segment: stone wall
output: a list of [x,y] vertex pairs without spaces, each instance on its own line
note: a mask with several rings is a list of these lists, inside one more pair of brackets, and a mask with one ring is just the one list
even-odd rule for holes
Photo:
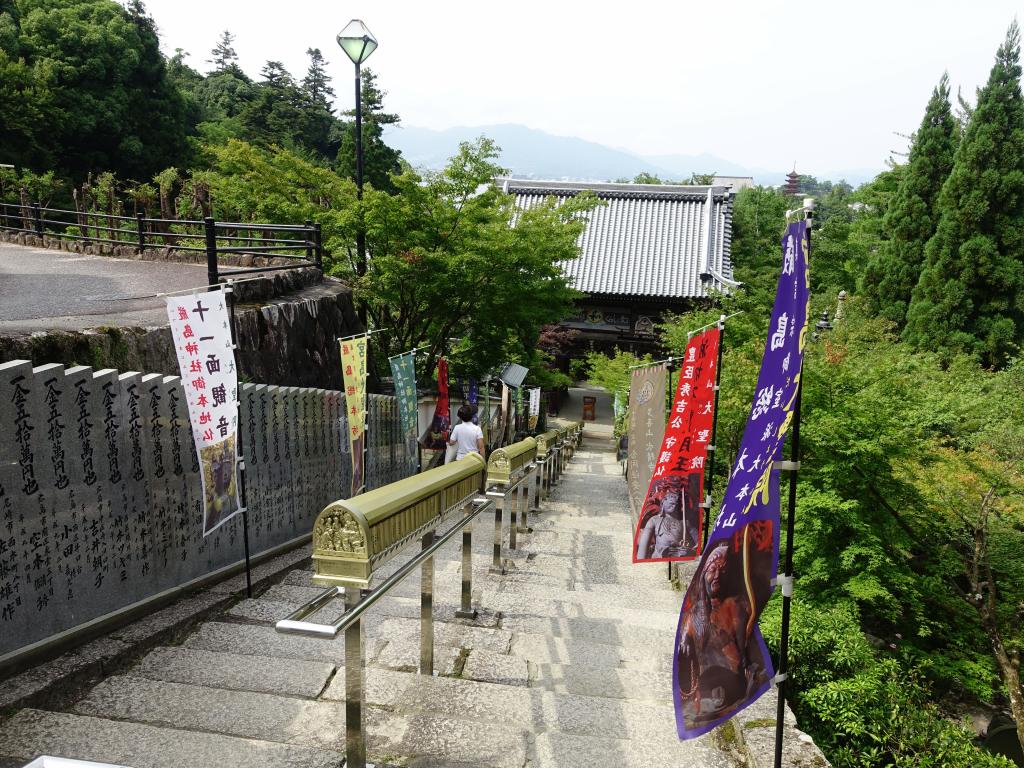
[[[0,671],[31,645],[242,560],[242,519],[238,516],[204,538],[201,531],[201,490],[199,469],[180,380],[172,376],[49,364],[36,367],[23,360],[0,364],[0,472]],[[240,394],[240,431],[246,460],[250,546],[254,556],[309,533],[317,514],[329,502],[349,496],[351,464],[343,398],[339,391],[245,383]],[[371,488],[399,479],[409,472],[394,398],[372,394],[368,416],[367,482]]]
[[[269,384],[342,389],[342,379],[336,338],[354,334],[362,329],[348,287],[339,281],[321,277],[318,269],[308,268],[273,274],[269,277],[236,285],[238,300],[238,357],[240,374],[244,380],[264,382]],[[66,366],[85,365],[98,369],[145,370],[176,376],[178,367],[168,328],[104,327],[75,332],[51,331],[29,335],[0,336],[0,362],[24,358],[35,364],[58,363]]]

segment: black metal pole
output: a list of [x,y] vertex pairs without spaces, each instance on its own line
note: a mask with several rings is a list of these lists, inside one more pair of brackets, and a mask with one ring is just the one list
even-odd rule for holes
[[140,255],[144,252],[145,246],[145,226],[144,222],[145,216],[143,211],[136,212],[138,244],[138,252]]
[[[675,401],[676,393],[676,387],[679,383],[677,377],[677,385],[673,387],[672,378],[672,373],[681,367],[673,359],[666,366],[668,382],[668,402],[666,423],[671,416]],[[667,564],[667,579],[672,582],[673,574],[673,564],[670,560]]]
[[[774,768],[781,768],[784,733],[785,711],[785,695],[788,679],[788,651],[793,571],[793,545],[799,459],[799,440],[803,379],[801,370],[801,379],[797,386],[793,417],[791,452],[792,465],[789,475],[789,488],[784,573],[785,581],[782,586],[783,601],[780,636],[779,662],[777,672],[778,679],[777,692],[778,696],[774,764]],[[809,261],[813,212],[806,211],[808,252],[805,256]]]
[[[361,82],[361,69],[358,62],[355,66],[355,123],[357,200],[362,201],[363,197],[363,158],[362,133]],[[360,206],[359,217],[357,224],[357,275],[361,276],[365,275],[367,269],[365,243],[365,234],[362,210]]]
[[[777,673],[779,681],[777,686],[778,694],[774,768],[781,768],[785,714],[785,693],[788,676],[788,647],[791,606],[793,546],[795,512],[797,492],[797,471],[794,467],[789,474],[789,492],[786,528],[786,547],[784,565],[783,603],[781,625],[779,659]],[[802,380],[798,385],[795,403],[791,450],[791,460],[795,466],[799,459],[799,434],[802,388]]]
[[41,214],[41,207],[39,203],[36,203],[32,205],[36,234],[42,239],[44,232]]
[[305,254],[307,260],[313,262],[315,255],[315,233],[312,220],[305,220],[304,223],[305,230],[303,236],[306,243]]
[[705,504],[702,535],[702,551],[706,545],[709,534],[710,516],[716,459],[718,453],[717,438],[717,426],[718,422],[721,373],[724,344],[725,315],[721,315],[718,324],[720,334],[717,354],[714,393],[714,406],[710,453],[711,453],[709,470],[705,472]]
[[217,250],[215,220],[211,217],[204,217],[205,239],[205,243],[207,260],[208,280],[207,284],[210,286],[216,286],[219,281],[219,276],[217,258]]
[[322,272],[323,268],[323,256],[322,233],[321,223],[318,222],[313,225],[314,228],[313,233],[315,249],[315,264]]
[[[247,494],[246,483],[246,469],[244,457],[243,436],[243,431],[241,427],[241,399],[239,394],[237,398],[238,414],[238,420],[236,432],[237,463],[240,501],[242,508],[243,538],[247,597],[253,598],[250,553]],[[234,286],[230,284],[223,289],[229,310],[231,338],[233,346],[237,351],[237,337]],[[237,354],[235,356],[237,371]]]

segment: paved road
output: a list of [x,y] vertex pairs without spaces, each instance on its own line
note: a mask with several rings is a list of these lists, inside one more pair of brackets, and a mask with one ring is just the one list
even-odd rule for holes
[[204,285],[206,281],[206,266],[179,263],[138,261],[25,247],[0,243],[0,333],[16,334],[55,329],[72,330],[104,326],[158,326],[166,323],[164,304],[160,299],[125,299],[161,292],[170,292]]

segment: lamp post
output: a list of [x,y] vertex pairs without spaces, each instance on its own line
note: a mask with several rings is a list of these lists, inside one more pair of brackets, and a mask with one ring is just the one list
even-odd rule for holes
[[[363,197],[363,165],[361,93],[361,65],[371,55],[378,45],[377,40],[361,20],[353,19],[337,34],[336,41],[355,66],[355,117],[357,198],[360,202]],[[365,237],[365,229],[362,222],[362,210],[357,229],[357,262],[356,269],[358,277],[365,275],[367,267]]]

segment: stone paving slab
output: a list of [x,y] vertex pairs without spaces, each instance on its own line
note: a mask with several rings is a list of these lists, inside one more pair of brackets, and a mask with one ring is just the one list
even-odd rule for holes
[[200,685],[208,687],[315,698],[322,692],[336,670],[334,664],[263,656],[249,656],[179,647],[164,647],[155,649],[130,671],[132,675],[153,680]]
[[[390,635],[378,638],[371,642],[371,649],[373,664],[390,670],[414,672],[420,669],[420,643],[418,634],[414,636],[402,635]],[[449,676],[455,674],[461,654],[460,647],[435,642],[434,653],[434,673]]]
[[213,766],[244,766],[248,768],[337,768],[341,757],[338,752],[244,739],[219,734],[194,732],[98,718],[27,709],[19,712],[0,726],[0,755],[19,759],[26,762],[41,754],[66,756],[139,768],[209,768]]
[[538,734],[531,759],[530,768],[651,768],[655,766],[699,766],[703,768],[736,768],[733,760],[718,750],[712,741],[706,737],[694,741],[677,742],[669,748],[664,742],[648,743],[636,740],[625,740],[591,735],[583,736],[558,733]]
[[617,605],[594,601],[588,598],[582,602],[576,601],[549,600],[535,595],[528,596],[513,592],[503,592],[489,593],[485,592],[481,598],[483,603],[504,616],[531,616],[565,618],[583,617],[598,620],[613,620],[636,626],[646,626],[657,629],[674,628],[678,619],[678,608],[671,611],[631,609]]
[[226,690],[201,686],[151,680],[139,677],[124,675],[109,678],[98,685],[74,707],[74,713],[166,727],[174,727],[327,749],[344,750],[344,704],[243,691]]
[[[677,742],[672,704],[630,701],[614,698],[558,694],[544,690],[494,684],[454,678],[434,677],[373,670],[372,675],[379,696],[381,687],[391,689],[388,699],[397,714],[410,717],[420,713],[457,720],[479,721],[518,726],[535,734],[549,731],[599,735],[611,733],[620,738],[639,739],[649,743],[662,742],[670,746]],[[335,679],[323,698],[344,696],[340,685]]]
[[185,647],[217,652],[228,652],[254,656],[271,656],[281,658],[328,662],[337,665],[344,661],[344,645],[342,637],[328,639],[279,633],[271,627],[213,622],[207,622],[185,641]]
[[510,655],[493,653],[472,649],[466,660],[461,674],[461,678],[506,685],[525,686],[529,684],[529,664],[526,660]]
[[656,671],[633,668],[573,664],[569,665],[555,664],[533,664],[530,686],[561,693],[660,702],[672,704],[671,674],[660,670]]
[[631,625],[615,619],[606,619],[513,615],[507,615],[502,617],[502,628],[517,633],[528,633],[596,643],[631,646],[644,649],[658,649],[671,648],[675,635],[675,627],[654,628],[642,626]]

